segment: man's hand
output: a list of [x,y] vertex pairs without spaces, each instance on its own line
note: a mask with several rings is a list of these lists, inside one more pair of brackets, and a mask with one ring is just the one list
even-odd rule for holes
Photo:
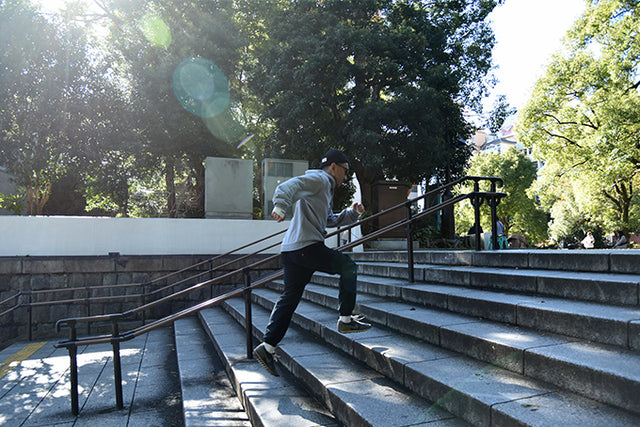
[[280,222],[284,220],[286,216],[284,209],[275,206],[271,214],[271,216],[278,222]]
[[364,213],[365,209],[363,205],[358,203],[354,203],[354,204],[352,208],[360,215],[362,215]]

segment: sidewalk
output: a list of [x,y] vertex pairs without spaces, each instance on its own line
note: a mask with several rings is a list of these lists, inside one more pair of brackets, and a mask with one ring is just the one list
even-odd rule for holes
[[79,403],[80,413],[76,418],[71,412],[69,369],[70,362],[67,349],[54,349],[53,342],[17,343],[0,352],[0,425],[17,426],[178,426],[184,425],[180,387],[178,381],[172,328],[163,328],[121,344],[124,409],[116,409],[111,345],[98,345],[80,348],[78,358]]

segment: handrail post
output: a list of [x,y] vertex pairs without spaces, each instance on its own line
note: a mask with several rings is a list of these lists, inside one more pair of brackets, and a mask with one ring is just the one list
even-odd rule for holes
[[470,200],[474,208],[475,233],[476,243],[476,250],[479,251],[481,250],[481,242],[480,223],[480,206],[483,200],[479,195],[478,197],[479,189],[479,181],[474,179],[474,192],[475,194]]
[[70,361],[71,403],[72,414],[76,417],[79,413],[78,392],[78,376],[77,353],[77,348],[74,343],[76,340],[76,330],[74,321],[70,321],[68,325],[70,329],[69,338],[71,344],[66,347],[69,353]]
[[28,296],[28,304],[27,308],[28,318],[28,341],[32,341],[33,317],[32,310],[33,312],[32,303],[32,291],[28,291],[24,293]]
[[413,237],[414,225],[412,221],[412,217],[411,202],[406,202],[407,224],[405,228],[407,236],[407,252],[408,274],[408,279],[410,283],[414,283],[414,262],[413,241]]
[[[497,210],[496,212],[497,204],[498,199],[494,196],[489,196],[488,201],[490,208],[491,215],[492,237],[491,235],[492,242],[492,246],[493,250],[499,249],[498,245],[497,232]],[[490,189],[491,192],[494,193],[496,192],[496,182],[492,180],[491,182]]]
[[120,352],[119,330],[118,319],[114,318],[112,321],[112,336],[113,358],[114,378],[114,382],[116,397],[116,405],[119,410],[124,408],[123,398],[122,381],[121,361]]
[[[91,300],[90,289],[89,285],[85,282],[86,301],[87,307],[87,317],[91,317]],[[87,335],[91,335],[91,322],[87,322]]]
[[[487,199],[490,206],[491,215],[492,237],[492,246],[493,250],[499,249],[498,243],[497,228],[497,206],[500,202],[500,198],[494,195],[491,195]],[[491,183],[491,192],[494,194],[497,192],[496,186],[496,182],[492,180]]]
[[244,294],[245,304],[245,316],[246,338],[246,344],[247,358],[250,359],[252,358],[253,343],[252,332],[252,316],[251,293],[251,282],[250,269],[245,267],[243,271],[245,282],[245,290]]

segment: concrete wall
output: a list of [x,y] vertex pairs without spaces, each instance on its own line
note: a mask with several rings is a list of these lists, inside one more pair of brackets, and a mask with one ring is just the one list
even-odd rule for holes
[[[0,257],[0,313],[9,312],[0,317],[0,349],[16,340],[27,340],[31,328],[32,338],[63,339],[68,335],[68,329],[56,335],[54,323],[63,318],[124,312],[172,293],[170,289],[162,289],[169,284],[181,282],[174,290],[180,290],[263,259],[266,255],[241,260],[222,268],[221,272],[213,276],[207,270],[212,267],[224,265],[238,257],[229,256],[206,263],[191,270],[180,273],[167,280],[164,276],[211,259],[214,255],[188,256],[118,256],[80,257]],[[230,290],[245,282],[242,273],[205,287],[147,311],[146,319],[160,318]],[[251,273],[253,280],[280,268],[280,261],[271,261],[260,266]],[[110,324],[93,324],[91,333],[109,333]],[[126,330],[141,324],[141,316],[130,319],[121,329]],[[81,335],[87,333],[86,328],[83,324],[78,331]],[[33,304],[30,320],[26,304]],[[50,304],[51,301],[62,301],[62,304]],[[148,294],[143,300],[142,294]]]
[[[66,217],[0,216],[0,256],[97,256],[117,252],[123,255],[175,255],[220,254],[225,253],[259,239],[286,229],[290,222],[241,220],[144,218]],[[280,242],[284,234],[255,247],[249,248],[239,253],[252,253],[260,249]],[[263,253],[279,253],[280,248],[277,246]]]

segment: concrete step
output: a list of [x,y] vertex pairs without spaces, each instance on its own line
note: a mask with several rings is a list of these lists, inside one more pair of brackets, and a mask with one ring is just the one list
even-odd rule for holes
[[203,329],[197,317],[188,317],[174,322],[175,343],[183,405],[184,423],[185,427],[196,426],[252,426],[228,378],[223,365],[214,350],[211,341]]
[[[640,307],[640,276],[634,274],[577,272],[531,269],[425,264],[414,264],[414,278],[416,282],[423,282],[452,285],[481,289],[504,291],[535,295],[557,297],[591,302]],[[405,264],[385,262],[358,262],[358,274],[403,279],[408,279],[408,268]]]
[[[551,390],[559,389],[581,394],[600,402],[640,414],[640,399],[628,399],[629,395],[640,388],[640,353],[622,350],[616,347],[599,345],[578,341],[564,336],[538,333],[534,331],[439,310],[398,302],[389,302],[387,298],[360,293],[356,308],[369,319],[395,332],[425,341],[446,350],[454,352],[511,372],[521,381],[541,381],[551,384]],[[312,312],[320,306],[334,310],[337,305],[337,290],[319,285],[309,285],[305,291],[305,303]],[[255,300],[268,309],[272,307],[281,292],[262,289],[254,292]],[[302,315],[296,315],[295,320],[317,334],[320,323],[309,318],[301,319]],[[307,298],[316,303],[307,303]]]
[[[358,275],[358,288],[361,292],[452,312],[542,331],[560,334],[580,339],[619,346],[634,350],[640,350],[640,307],[630,307],[575,301],[568,299],[493,291],[450,285],[423,283],[410,283],[405,280],[363,275]],[[317,272],[313,277],[313,283],[338,288],[338,277]]]
[[[235,390],[247,412],[253,426],[336,426],[340,425],[326,408],[320,404],[303,389],[293,377],[282,372],[280,377],[271,376],[255,360],[247,358],[245,332],[239,324],[221,308],[217,307],[200,311],[200,321],[222,362]],[[262,314],[258,309],[255,315],[259,318],[265,318]]]
[[[424,425],[460,426],[468,424],[442,409],[431,400],[426,400],[387,378],[382,374],[353,359],[351,355],[336,351],[332,345],[311,334],[304,328],[292,325],[277,351],[280,362],[279,369],[281,373],[290,373],[317,399],[331,411],[338,423],[349,426],[393,426]],[[257,337],[261,337],[268,321],[269,311],[254,303],[253,310],[253,330]],[[225,303],[225,308],[238,321],[244,323],[244,300],[234,299]],[[328,329],[330,324],[335,331],[337,317],[335,313],[328,314],[326,309],[319,307],[317,315],[322,317],[322,329]],[[254,360],[250,366],[264,372]],[[376,332],[366,332],[360,335],[376,336]],[[230,327],[222,325],[220,332],[223,333]]]
[[[618,274],[640,274],[640,250],[631,249],[625,250],[598,249],[590,250],[555,250],[515,249],[492,251],[446,250],[424,250],[414,251],[414,262],[422,264],[496,267],[508,267],[512,268],[565,271],[602,272]],[[367,251],[363,252],[351,252],[350,256],[357,262],[395,262],[406,263],[407,257],[406,251]]]

